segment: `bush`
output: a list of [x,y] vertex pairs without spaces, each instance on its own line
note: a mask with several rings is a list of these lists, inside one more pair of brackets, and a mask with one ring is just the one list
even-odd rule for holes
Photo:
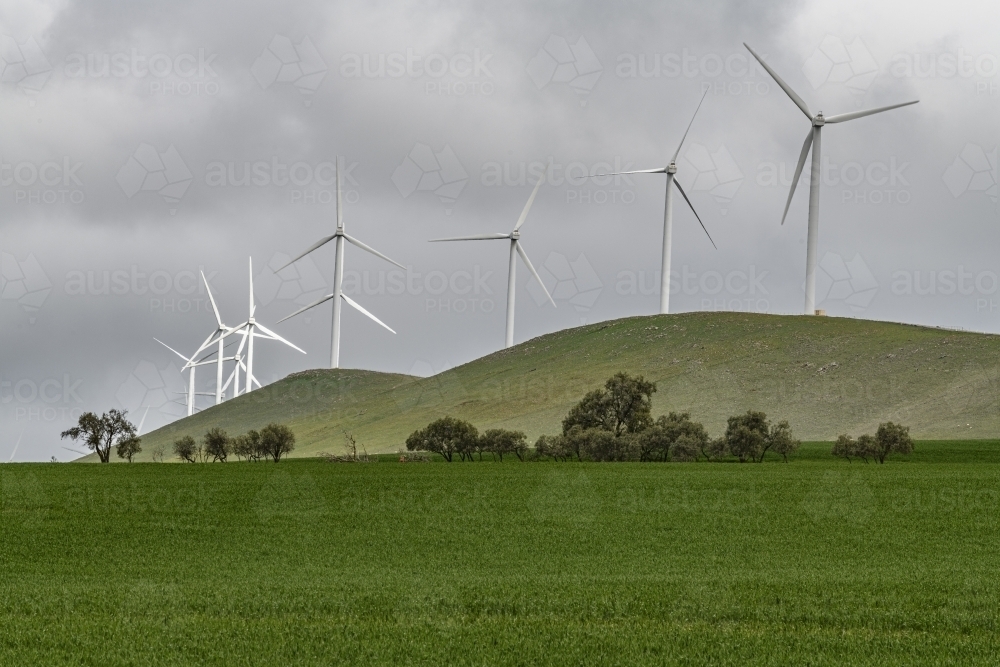
[[550,436],[542,435],[536,440],[535,447],[535,455],[540,458],[549,457],[557,461],[566,461],[575,454],[564,436]]
[[526,436],[523,432],[500,429],[489,429],[483,433],[479,440],[478,446],[479,450],[496,454],[502,463],[504,454],[515,454],[519,460],[523,461],[527,446]]
[[193,437],[189,435],[186,435],[174,441],[173,450],[176,456],[185,461],[195,463],[200,457],[200,451]]
[[454,454],[458,452],[463,459],[467,454],[473,452],[479,443],[478,431],[471,423],[451,417],[443,417],[431,423],[426,427],[412,433],[406,440],[406,446],[408,451],[425,451],[440,454],[447,462],[452,462]]
[[276,463],[280,461],[281,457],[286,455],[294,450],[295,442],[295,437],[293,432],[288,426],[272,422],[260,430],[260,447],[262,452]]
[[724,437],[726,451],[738,458],[740,462],[762,462],[767,451],[771,450],[781,455],[786,463],[789,455],[798,449],[801,443],[793,438],[790,426],[786,420],[774,425],[770,424],[765,413],[757,411],[748,411],[746,414],[729,418],[726,433]]
[[231,441],[226,431],[218,427],[213,427],[204,435],[204,450],[206,458],[211,456],[214,463],[216,461],[226,462],[228,456],[231,450]]
[[875,437],[875,457],[881,465],[891,453],[908,454],[912,453],[914,444],[909,434],[909,428],[890,422],[879,424]]

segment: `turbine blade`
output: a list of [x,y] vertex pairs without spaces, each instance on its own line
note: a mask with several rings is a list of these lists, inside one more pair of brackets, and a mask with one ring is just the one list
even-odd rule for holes
[[224,326],[221,320],[220,314],[213,296],[208,282],[203,271],[200,271],[202,277],[216,317],[218,325],[221,329]]
[[783,225],[785,220],[798,182],[800,177],[813,140],[813,129],[811,126],[808,133],[802,148],[791,185],[790,191],[786,203],[781,223]]
[[250,306],[249,315],[252,319],[255,311],[254,294],[253,284],[252,265],[252,257],[250,257],[248,266],[249,268],[249,304]]
[[26,427],[23,427],[18,439],[12,452],[8,460],[8,463],[12,462],[21,442]]
[[350,236],[345,233],[344,238],[349,242],[356,246],[405,270],[406,267],[393,260],[351,236]]
[[707,88],[704,92],[702,97],[680,142],[670,162],[675,162],[688,133],[701,106],[710,88]]
[[330,294],[304,307],[281,319],[276,323],[280,323],[293,317],[303,312],[321,304],[333,298],[334,298],[334,294]]
[[492,240],[509,239],[511,234],[504,234],[496,233],[494,234],[489,234],[461,237],[455,237],[432,239],[428,242],[464,241],[477,240]]
[[811,120],[813,116],[805,102],[796,94],[788,84],[783,81],[780,77],[749,45],[744,42],[744,45],[782,89],[807,117]]
[[517,231],[524,223],[535,198],[544,180],[544,175],[539,178],[539,179],[526,204],[513,230]]
[[835,115],[825,119],[826,124],[837,123],[855,119],[906,106],[918,103],[919,99],[907,102],[871,109]]
[[154,340],[178,356],[186,362],[190,362],[191,360],[158,339],[154,338]]
[[642,170],[634,170],[601,174],[596,174],[589,176],[592,178],[610,176],[620,175],[643,174],[649,173],[653,174],[658,173],[666,173],[668,167],[661,167],[663,168],[658,168]]
[[340,172],[340,166],[341,158],[338,154],[336,158],[336,167],[335,167],[337,187],[336,213],[337,219],[336,221],[338,230],[343,230],[342,199],[342,194]]
[[396,334],[396,332],[361,306],[345,295],[341,294],[342,298],[350,305],[362,313],[394,334]]
[[673,182],[694,214],[696,218],[708,237],[714,248],[717,249],[717,247],[702,221],[693,206],[690,200],[678,181],[674,178]]
[[549,293],[542,280],[530,261],[526,253],[521,246],[520,241],[515,241],[515,248],[523,261],[534,277],[542,288],[551,303],[554,307],[558,307]]
[[305,256],[334,239],[337,235],[332,235],[323,238],[311,246],[299,255],[292,259],[275,271],[275,273],[278,273]]
[[296,350],[305,354],[307,353],[298,347],[262,325],[257,322],[257,328],[258,328],[273,339],[282,342]]

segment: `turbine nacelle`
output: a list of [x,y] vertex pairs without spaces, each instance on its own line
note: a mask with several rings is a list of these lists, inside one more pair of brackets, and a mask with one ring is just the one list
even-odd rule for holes
[[676,174],[678,170],[675,162],[671,160],[671,163],[666,167],[665,172],[665,173],[672,174]]
[[822,110],[816,114],[816,115],[812,120],[812,125],[815,127],[821,127],[825,125],[826,123]]

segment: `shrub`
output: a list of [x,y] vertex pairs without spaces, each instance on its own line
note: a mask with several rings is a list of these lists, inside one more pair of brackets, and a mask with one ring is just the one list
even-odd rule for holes
[[452,462],[454,454],[458,453],[464,458],[466,452],[473,452],[478,445],[478,431],[471,423],[451,417],[443,417],[412,433],[406,440],[406,446],[409,451],[426,451],[439,454],[448,462]]
[[493,453],[499,456],[501,463],[504,454],[515,454],[519,460],[523,461],[527,446],[526,436],[523,432],[503,429],[489,429],[482,434],[478,444],[479,450]]

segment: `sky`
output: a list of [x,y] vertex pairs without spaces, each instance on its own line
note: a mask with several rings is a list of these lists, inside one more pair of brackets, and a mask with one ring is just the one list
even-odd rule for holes
[[[306,352],[272,341],[257,341],[254,373],[264,385],[301,370],[329,366],[330,303],[276,325],[278,320],[331,291],[335,257],[332,243],[278,274],[274,271],[336,227],[334,165],[341,159],[345,230],[407,268],[402,270],[351,245],[345,252],[345,293],[397,332],[395,336],[349,307],[343,315],[341,366],[427,376],[498,350],[504,343],[508,248],[504,241],[429,244],[429,238],[511,231],[539,175],[545,179],[521,232],[522,245],[557,304],[554,308],[522,262],[517,264],[515,343],[579,324],[658,312],[665,176],[589,177],[609,171],[666,167],[703,94],[703,103],[678,157],[678,178],[718,247],[714,248],[683,201],[675,200],[670,311],[734,310],[798,315],[803,310],[808,182],[800,182],[784,226],[780,219],[808,122],[742,44],[750,44],[812,108],[830,115],[918,99],[914,105],[824,129],[816,306],[834,315],[1000,333],[998,169],[1000,90],[1000,5],[988,2],[508,2],[64,2],[0,3],[0,462],[76,458],[59,436],[85,410],[127,409],[145,433],[185,414],[183,360],[153,338],[189,356],[217,326],[200,273],[204,271],[227,326],[248,319],[250,275],[254,276],[256,319]],[[199,408],[214,403],[214,370],[196,374]]]

